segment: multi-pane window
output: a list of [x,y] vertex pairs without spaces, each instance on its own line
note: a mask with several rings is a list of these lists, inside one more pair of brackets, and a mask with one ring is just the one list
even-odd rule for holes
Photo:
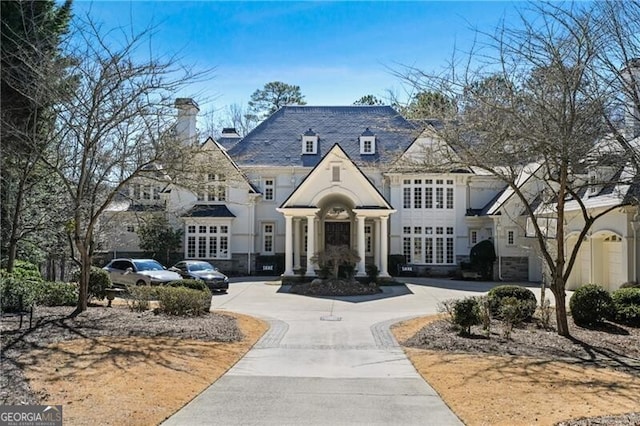
[[436,264],[455,264],[454,241],[454,227],[426,227],[416,226],[412,227],[406,226],[403,229],[403,253],[407,259],[407,262],[415,263]]
[[507,245],[514,245],[515,243],[515,231],[513,230],[508,230],[507,233]]
[[453,180],[434,179],[405,179],[402,186],[403,208],[408,209],[412,208],[417,209],[454,209],[454,191]]
[[418,209],[423,207],[422,206],[422,187],[414,187],[414,208]]
[[314,153],[315,151],[315,141],[311,139],[307,139],[305,142],[305,153]]
[[365,235],[365,250],[366,254],[372,254],[373,250],[373,243],[372,226],[370,225],[365,225],[364,233]]
[[216,225],[191,225],[187,226],[186,244],[186,258],[215,259],[228,259],[230,255],[229,248],[229,226],[218,224]]
[[265,179],[264,182],[264,200],[269,201],[273,201],[275,198],[275,183],[274,179]]
[[270,223],[264,223],[263,226],[263,250],[262,250],[264,254],[273,254],[274,250],[274,224]]
[[478,243],[478,237],[479,235],[478,230],[471,229],[473,230],[469,230],[469,245],[472,246]]
[[435,189],[436,193],[436,197],[435,205],[436,209],[441,209],[444,207],[443,202],[443,188],[441,187],[436,187]]
[[130,195],[132,199],[137,200],[160,200],[161,187],[154,185],[145,185],[138,183],[132,184]]
[[403,237],[403,254],[407,263],[412,263],[412,255],[411,257],[412,252],[411,248],[412,246],[411,237]]
[[207,188],[205,194],[198,194],[198,201],[218,202],[226,201],[227,197],[227,189],[226,178],[224,174],[207,173]]
[[131,233],[135,232],[135,228],[134,225],[128,225],[126,226],[127,232],[131,232]]
[[403,206],[406,210],[407,209],[411,208],[411,188],[409,187],[404,187],[403,190]]
[[453,209],[454,205],[454,195],[453,188],[446,188],[446,208],[449,209]]

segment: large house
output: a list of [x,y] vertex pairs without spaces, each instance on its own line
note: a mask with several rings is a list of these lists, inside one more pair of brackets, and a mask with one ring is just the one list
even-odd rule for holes
[[[130,185],[128,194],[105,217],[114,225],[103,246],[113,256],[139,256],[136,222],[141,214],[162,214],[184,231],[183,258],[208,260],[224,271],[244,274],[279,273],[286,277],[301,274],[314,277],[318,268],[311,257],[331,245],[347,245],[358,252],[361,260],[356,266],[356,275],[366,275],[365,265],[375,264],[385,278],[405,272],[428,275],[453,275],[468,258],[471,247],[485,239],[493,241],[497,257],[494,273],[496,279],[512,281],[541,281],[543,266],[534,240],[527,232],[527,221],[516,195],[495,177],[467,168],[426,172],[414,167],[405,167],[427,147],[440,143],[433,123],[418,124],[405,119],[390,106],[284,106],[242,139],[231,129],[225,129],[218,140],[197,141],[196,122],[198,106],[192,99],[177,99],[176,135],[186,144],[199,144],[199,150],[217,166],[202,176],[203,184],[198,190],[182,188],[165,179],[156,168]],[[640,224],[637,205],[618,209],[593,225],[570,283],[575,286],[595,281],[612,289],[639,278]],[[598,209],[628,194],[605,187],[587,194],[589,208]],[[523,170],[520,184],[534,196],[542,190],[535,167]],[[576,233],[568,233],[567,245],[575,244]]]

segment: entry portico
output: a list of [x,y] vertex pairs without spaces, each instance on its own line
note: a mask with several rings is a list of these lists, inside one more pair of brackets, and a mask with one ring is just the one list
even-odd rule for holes
[[289,197],[277,210],[285,216],[285,267],[284,276],[293,276],[296,269],[301,270],[301,251],[306,251],[306,276],[316,276],[316,264],[311,260],[315,254],[331,246],[345,245],[357,251],[361,259],[356,266],[356,276],[366,276],[365,267],[367,260],[377,266],[381,277],[390,277],[387,268],[388,244],[389,237],[388,228],[389,215],[396,212],[378,190],[337,143],[332,148]]

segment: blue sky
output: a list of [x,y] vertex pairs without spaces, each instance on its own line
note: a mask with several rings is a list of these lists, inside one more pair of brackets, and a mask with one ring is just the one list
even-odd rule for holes
[[517,2],[483,1],[463,2],[400,1],[382,2],[301,2],[135,1],[100,1],[89,2],[76,0],[74,10],[81,14],[90,8],[92,16],[102,22],[106,28],[131,25],[139,30],[151,24],[159,25],[153,39],[157,50],[169,53],[180,53],[185,64],[216,68],[212,80],[193,88],[203,109],[217,108],[234,103],[246,104],[253,92],[268,82],[276,80],[299,85],[308,105],[349,105],[365,94],[383,97],[390,89],[401,95],[405,92],[400,82],[388,69],[400,69],[402,65],[411,65],[427,70],[436,70],[445,66],[455,47],[464,51],[474,39],[474,28],[491,31],[502,18],[509,20],[515,16],[515,7],[525,5]]

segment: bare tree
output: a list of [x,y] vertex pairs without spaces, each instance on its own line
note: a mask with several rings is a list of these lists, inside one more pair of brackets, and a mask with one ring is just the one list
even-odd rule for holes
[[[448,98],[457,100],[457,114],[449,118],[437,135],[452,149],[438,151],[439,159],[446,159],[452,165],[483,170],[499,179],[515,194],[522,207],[522,213],[533,227],[541,255],[550,277],[551,290],[555,297],[558,334],[569,337],[566,308],[565,286],[577,257],[581,243],[596,220],[625,204],[626,200],[599,210],[588,209],[581,195],[588,187],[610,183],[610,175],[601,181],[588,181],[589,168],[607,163],[618,169],[625,165],[624,148],[611,142],[605,135],[614,126],[608,126],[609,82],[599,78],[602,73],[600,56],[609,42],[596,31],[603,23],[590,7],[550,3],[531,3],[534,19],[522,14],[518,25],[502,23],[493,34],[481,34],[489,41],[474,48],[469,57],[438,73],[430,73],[408,67],[398,74],[418,90],[440,92]],[[570,252],[565,253],[566,211],[567,203],[575,203],[582,221],[577,243]],[[534,176],[539,184],[526,188],[522,186],[523,176]],[[553,223],[551,232],[542,223]],[[599,149],[604,144],[608,149]]]
[[155,57],[147,44],[154,31],[149,29],[139,34],[130,34],[123,30],[106,32],[89,17],[76,17],[72,23],[72,31],[63,45],[64,52],[75,59],[67,70],[73,84],[65,87],[43,85],[33,89],[54,91],[58,102],[53,105],[56,124],[45,137],[51,142],[42,162],[56,174],[70,204],[70,209],[67,227],[74,252],[74,258],[80,267],[80,289],[76,314],[86,310],[89,274],[95,245],[95,231],[102,214],[126,185],[150,167],[161,165],[165,171],[180,170],[188,166],[192,151],[198,147],[193,143],[185,143],[173,135],[173,102],[178,92],[185,89],[187,85],[207,76],[209,71],[195,72],[180,65],[177,56]]

